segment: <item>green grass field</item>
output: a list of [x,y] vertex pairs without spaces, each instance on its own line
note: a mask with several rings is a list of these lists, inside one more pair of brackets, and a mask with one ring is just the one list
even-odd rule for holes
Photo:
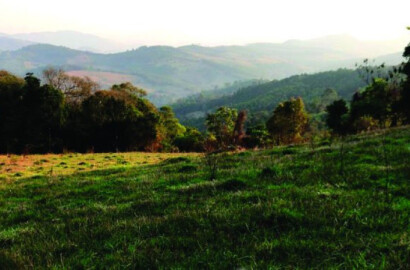
[[[39,269],[158,269],[179,268],[202,269],[306,269],[410,269],[410,127],[371,134],[349,137],[345,141],[324,142],[313,145],[277,147],[269,150],[223,154],[208,159],[208,163],[198,155],[164,154],[106,154],[29,156],[29,162],[24,162],[24,157],[1,157],[0,168],[0,269],[32,268]],[[215,181],[209,180],[210,170],[207,163],[216,164],[217,174]]]
[[4,155],[0,155],[0,180],[13,180],[25,177],[54,176],[70,175],[76,173],[93,171],[107,169],[132,168],[137,166],[153,164],[175,157],[195,157],[199,154],[151,153],[145,153],[131,152],[129,153],[116,153],[82,154],[73,153],[65,154],[30,155],[24,156],[12,155],[8,156]]

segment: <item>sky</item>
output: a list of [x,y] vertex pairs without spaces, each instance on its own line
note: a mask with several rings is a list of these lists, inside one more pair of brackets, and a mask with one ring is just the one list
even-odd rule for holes
[[348,34],[362,40],[377,40],[394,39],[410,34],[406,27],[410,25],[410,0],[343,0],[284,0],[280,1],[274,0],[126,0],[105,1],[83,0],[60,1],[56,0],[0,0],[0,33],[12,34],[17,33],[70,30],[93,34],[125,43],[138,43],[146,45],[183,45],[187,44],[218,45],[246,44],[256,42],[281,42],[291,39],[307,39],[336,34]]

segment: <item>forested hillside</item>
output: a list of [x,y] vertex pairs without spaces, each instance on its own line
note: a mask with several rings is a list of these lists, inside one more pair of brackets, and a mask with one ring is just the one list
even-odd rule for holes
[[[260,80],[240,81],[209,93],[183,100],[174,106],[186,126],[181,125],[170,106],[165,106],[158,109],[146,98],[147,92],[129,82],[114,84],[108,88],[103,88],[91,79],[71,75],[60,69],[48,68],[42,71],[43,82],[29,72],[23,79],[6,71],[0,71],[0,153],[29,153],[60,152],[69,150],[82,151],[129,151],[136,150],[159,151],[218,151],[223,149],[265,147],[275,145],[307,142],[314,136],[328,136],[330,132],[339,135],[407,124],[410,118],[408,112],[408,91],[409,61],[397,67],[375,66],[366,60],[355,70],[342,69],[309,75],[304,74],[277,81],[265,82]],[[57,59],[66,58],[51,49],[49,54]],[[407,60],[410,54],[407,46],[403,55]],[[207,133],[200,132],[205,124]],[[321,134],[326,125],[330,130]],[[234,88],[242,88],[235,92]]]
[[263,83],[243,88],[231,94],[220,97],[205,97],[201,95],[193,96],[179,101],[172,106],[178,118],[184,123],[203,129],[204,127],[205,114],[211,112],[222,106],[226,106],[248,111],[251,123],[265,122],[277,104],[292,97],[302,97],[307,105],[309,110],[309,105],[320,102],[327,89],[334,89],[339,97],[350,99],[353,93],[367,84],[360,77],[356,70],[340,69],[336,71],[323,72],[311,75],[305,74],[293,76],[282,80]]

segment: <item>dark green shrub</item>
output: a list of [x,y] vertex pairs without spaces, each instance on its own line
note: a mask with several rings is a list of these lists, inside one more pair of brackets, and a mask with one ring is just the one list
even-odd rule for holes
[[190,159],[186,157],[179,157],[175,158],[172,158],[168,159],[161,163],[166,164],[173,164],[181,162],[190,161]]
[[288,149],[283,149],[282,152],[283,155],[291,155],[296,153],[296,150],[291,148],[286,148]]
[[178,170],[178,172],[182,173],[193,172],[197,170],[198,169],[197,166],[190,164],[186,164],[188,165],[185,165]]
[[231,179],[223,182],[217,185],[217,189],[225,191],[237,191],[245,189],[248,186],[243,181],[235,179]]
[[261,178],[267,179],[270,178],[274,178],[280,176],[281,172],[279,168],[275,167],[267,167],[263,169],[262,170],[260,174]]

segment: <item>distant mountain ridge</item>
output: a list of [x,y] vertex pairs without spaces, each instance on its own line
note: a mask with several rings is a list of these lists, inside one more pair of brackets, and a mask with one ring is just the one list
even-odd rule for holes
[[89,34],[73,31],[58,31],[56,32],[50,32],[28,33],[18,34],[12,35],[12,37],[20,39],[26,40],[37,43],[48,44],[59,46],[63,46],[75,49],[101,53],[114,52],[124,50],[125,46],[121,44],[95,35]]
[[[94,52],[103,53],[118,52],[130,48],[124,44],[94,35],[75,31],[56,31],[54,32],[37,32],[31,33],[9,34],[0,33],[0,37],[7,38],[24,42],[30,42],[24,46],[32,44],[47,44],[67,47],[73,49]],[[22,46],[17,45],[15,46],[9,46],[8,50],[19,50]],[[4,42],[0,40],[0,49]]]
[[[44,44],[34,44],[12,51],[4,51],[0,53],[0,69],[7,69],[22,76],[27,72],[33,72],[39,75],[44,68],[51,65],[61,67],[76,74],[93,76],[103,84],[110,83],[119,78],[126,76],[135,84],[147,89],[150,94],[150,98],[158,105],[171,102],[176,99],[187,96],[200,91],[210,89],[228,82],[241,81],[253,79],[282,79],[296,74],[316,72],[337,69],[343,67],[352,68],[356,62],[361,62],[363,58],[379,56],[378,52],[383,51],[385,55],[381,59],[389,64],[397,64],[396,60],[401,59],[400,52],[404,45],[396,52],[389,42],[376,42],[373,49],[370,42],[362,42],[348,36],[332,36],[318,39],[303,41],[294,40],[282,43],[259,43],[242,46],[229,46],[207,47],[192,45],[179,47],[163,46],[145,46],[135,49],[118,53],[103,54],[80,50],[71,49],[67,47]],[[18,35],[22,38],[29,38],[31,35]],[[111,74],[112,81],[104,79]],[[82,36],[77,33],[67,32],[77,36]]]
[[17,39],[10,37],[4,34],[0,34],[0,51],[4,51],[17,50],[30,45],[34,44],[33,42],[25,40]]

